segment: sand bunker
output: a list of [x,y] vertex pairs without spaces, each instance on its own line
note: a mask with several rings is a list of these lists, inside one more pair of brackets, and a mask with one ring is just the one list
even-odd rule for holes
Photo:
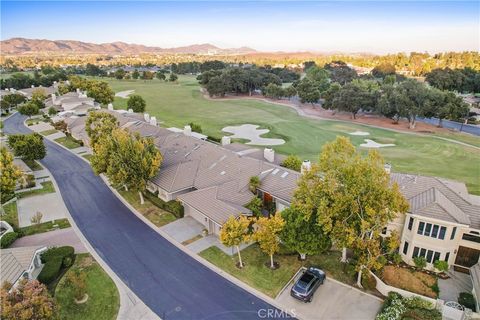
[[269,129],[258,129],[259,125],[246,124],[238,126],[229,126],[222,129],[225,132],[232,133],[231,138],[237,138],[251,140],[245,144],[252,145],[260,145],[264,146],[281,145],[286,142],[282,139],[278,139],[264,138],[260,137],[260,136],[269,132]]
[[396,145],[394,144],[384,144],[378,143],[372,140],[368,139],[364,139],[365,142],[367,142],[359,145],[362,147],[370,148],[374,148],[391,147]]
[[350,135],[359,136],[368,136],[369,134],[369,132],[360,131],[357,131],[349,133]]
[[126,98],[124,99],[129,98],[127,97],[135,92],[135,90],[134,90],[125,90],[127,91],[123,91],[115,93],[115,96],[117,97]]

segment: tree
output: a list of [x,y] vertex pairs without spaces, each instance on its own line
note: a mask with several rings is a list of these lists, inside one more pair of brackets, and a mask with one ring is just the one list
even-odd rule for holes
[[15,155],[20,157],[25,160],[38,160],[43,159],[46,155],[46,148],[43,141],[43,136],[37,133],[31,134],[17,134],[8,136],[8,145],[13,151]]
[[255,194],[258,188],[261,184],[261,182],[258,176],[251,176],[249,180],[249,188],[251,192]]
[[174,82],[178,80],[178,76],[174,73],[171,73],[169,77],[169,81],[172,82]]
[[86,279],[87,275],[84,271],[77,269],[75,269],[71,268],[74,269],[67,273],[66,278],[66,284],[71,287],[72,287],[74,295],[75,300],[80,300],[84,298],[87,292],[86,287]]
[[294,207],[290,207],[282,211],[281,214],[286,224],[280,234],[281,239],[283,244],[291,250],[295,250],[300,256],[303,261],[307,255],[312,255],[324,252],[331,248],[331,242],[328,236],[324,233],[322,228],[317,222],[314,216],[305,217],[302,212]]
[[227,90],[226,86],[221,76],[218,76],[211,78],[206,86],[206,88],[208,92],[210,97],[217,96],[219,96],[224,97]]
[[355,80],[346,84],[332,96],[328,96],[330,100],[325,104],[333,109],[336,109],[342,111],[351,112],[354,120],[357,113],[361,110],[368,111],[374,109],[376,105],[376,100],[378,88],[378,84],[374,81],[360,80]]
[[390,63],[381,63],[373,68],[371,72],[374,77],[383,79],[387,76],[396,74],[396,70],[394,65]]
[[245,242],[249,240],[248,229],[251,222],[245,216],[241,215],[238,219],[233,216],[230,217],[223,226],[221,230],[220,236],[220,240],[222,244],[228,247],[232,247],[235,246],[237,250],[239,261],[239,267],[243,269],[243,264],[240,252],[240,245]]
[[124,78],[126,74],[125,70],[121,69],[117,69],[114,73],[114,77],[119,80],[123,79]]
[[281,165],[284,167],[294,170],[299,172],[301,170],[302,160],[296,155],[289,155],[283,161]]
[[330,80],[329,78],[330,74],[327,70],[315,66],[308,69],[306,75],[307,78],[315,82],[317,85],[320,92],[321,93],[325,92],[329,87],[330,85]]
[[38,108],[41,109],[45,107],[45,106],[44,102],[47,97],[44,89],[37,89],[33,91],[31,99],[31,102],[37,105]]
[[463,101],[463,99],[452,92],[442,91],[438,89],[433,88],[429,90],[428,98],[425,107],[424,114],[434,116],[439,119],[438,127],[442,127],[442,120],[445,119],[458,120],[464,118],[468,115],[470,109],[468,105]]
[[17,166],[13,164],[13,157],[9,151],[3,146],[0,150],[0,194],[2,195],[2,199],[6,199],[14,193],[16,185],[17,180],[23,175],[20,170]]
[[139,79],[140,75],[139,71],[138,71],[136,68],[132,74],[132,78],[136,80]]
[[37,211],[30,219],[31,224],[37,226],[39,224],[40,224],[43,217],[43,214],[39,211]]
[[[357,257],[358,285],[361,286],[361,274],[363,269],[379,269],[382,265],[382,259],[378,258],[383,255],[381,241],[381,233],[384,227],[399,214],[404,214],[408,208],[408,204],[402,195],[396,183],[391,184],[389,174],[385,171],[383,159],[377,151],[372,151],[365,157],[355,149],[348,138],[339,136],[335,141],[325,144],[320,155],[319,163],[313,165],[311,170],[302,175],[294,195],[293,204],[307,218],[313,215],[325,233],[329,235],[334,243],[341,247],[351,248]],[[393,246],[396,241],[389,241],[389,245]]]
[[110,87],[107,82],[101,81],[90,81],[87,87],[87,96],[91,97],[92,98],[96,101],[102,104],[106,105],[114,101],[114,93],[112,89]]
[[131,189],[139,193],[141,204],[145,203],[142,194],[146,187],[147,181],[155,176],[159,170],[162,159],[162,155],[155,146],[151,137],[141,137],[138,133],[130,134],[128,131],[120,129],[114,129],[110,135],[101,135],[99,140],[94,146],[94,153],[91,159],[93,169],[96,174],[105,173],[109,179],[114,185],[123,186],[127,189]]
[[116,118],[112,114],[105,112],[90,112],[85,123],[85,129],[89,138],[91,147],[94,148],[99,139],[103,136],[111,135],[112,131],[118,127],[118,123]]
[[166,79],[166,77],[164,73],[159,71],[156,74],[156,78],[159,80],[165,81]]
[[1,106],[2,110],[6,110],[9,111],[10,109],[15,107],[24,102],[25,102],[26,99],[24,95],[17,93],[12,93],[2,97],[1,102]]
[[256,227],[257,227],[253,234],[253,239],[258,241],[261,250],[270,256],[270,268],[275,270],[275,266],[273,256],[279,249],[279,244],[280,242],[279,235],[283,228],[285,224],[285,222],[279,212],[278,212],[269,218],[265,217],[260,217],[255,220]]
[[317,83],[307,78],[304,78],[297,84],[296,89],[302,103],[309,103],[313,104],[318,102],[320,98],[320,94],[321,94],[319,89]]
[[149,71],[143,71],[141,77],[142,80],[152,80],[154,76],[154,73]]
[[19,106],[17,109],[20,114],[28,116],[29,118],[34,115],[38,114],[39,110],[38,105],[30,101],[24,104]]
[[284,90],[281,86],[271,83],[265,87],[263,91],[263,95],[268,98],[275,99],[279,99],[285,95],[285,91]]
[[130,96],[129,97],[127,103],[128,108],[134,110],[132,111],[138,113],[142,113],[145,111],[146,107],[146,103],[142,96],[138,95],[132,95]]
[[303,64],[304,68],[303,68],[305,72],[312,67],[315,67],[316,65],[315,61],[305,61]]
[[332,82],[336,82],[342,85],[352,81],[358,77],[356,71],[348,66],[345,62],[341,61],[333,61],[333,62],[326,64],[324,68],[330,72],[330,78]]
[[18,286],[14,288],[9,292],[7,288],[2,287],[0,291],[1,301],[1,318],[5,320],[45,320],[54,319],[56,315],[56,308],[55,301],[49,294],[46,286],[36,280],[28,281],[24,279],[20,281]]

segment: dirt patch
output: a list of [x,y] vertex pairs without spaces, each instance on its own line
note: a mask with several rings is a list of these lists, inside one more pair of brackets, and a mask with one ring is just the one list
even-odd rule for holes
[[437,283],[436,277],[431,275],[408,268],[403,268],[392,266],[384,266],[382,274],[382,280],[389,285],[405,290],[433,298],[437,298],[437,293],[432,289]]
[[85,257],[84,257],[80,263],[78,265],[79,268],[86,268],[91,266],[95,264],[96,262],[93,257],[89,256]]

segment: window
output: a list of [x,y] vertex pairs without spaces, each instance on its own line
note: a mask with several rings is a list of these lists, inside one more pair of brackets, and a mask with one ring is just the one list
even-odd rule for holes
[[426,249],[425,248],[421,248],[419,256],[424,257],[425,257],[426,253]]
[[433,259],[433,262],[440,260],[440,254],[439,252],[435,252]]
[[454,227],[452,231],[452,233],[450,239],[451,240],[453,240],[455,236],[457,227]]
[[432,224],[428,223],[427,222],[425,229],[424,235],[426,236],[430,236],[431,230],[432,228]]
[[408,226],[408,230],[412,230],[414,220],[411,216],[409,219]]
[[420,222],[419,225],[417,233],[421,235],[423,234],[425,224],[424,222]]
[[445,240],[446,229],[447,228],[443,226],[440,228],[439,239],[443,240],[444,238]]
[[413,250],[412,258],[414,258],[418,256],[419,248],[420,247],[414,247],[414,252]]
[[428,250],[427,252],[426,259],[428,263],[432,263],[433,252],[432,250]]
[[408,246],[409,246],[408,242],[405,241],[404,243],[403,250],[403,254],[404,254],[406,255],[408,251]]
[[434,225],[433,227],[431,236],[434,238],[437,238],[439,227],[438,225]]
[[448,262],[450,254],[450,252],[447,252],[445,256],[445,261],[447,261]]
[[480,243],[480,237],[478,236],[466,233],[464,233],[462,237],[463,241],[464,240]]
[[387,227],[384,227],[382,230],[381,234],[384,235],[388,234],[387,233]]

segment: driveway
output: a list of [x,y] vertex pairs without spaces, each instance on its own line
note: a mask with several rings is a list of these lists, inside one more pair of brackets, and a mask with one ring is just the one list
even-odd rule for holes
[[53,221],[59,219],[66,218],[66,210],[64,205],[58,193],[49,193],[45,194],[37,195],[19,199],[17,203],[18,209],[18,214],[19,226],[22,227],[30,226],[32,224],[30,220],[32,216],[36,214],[36,212],[42,212],[42,218],[41,222]]
[[85,247],[72,228],[63,229],[37,234],[23,237],[17,240],[13,243],[11,247],[17,247],[40,246],[70,246],[74,247],[76,253],[87,253],[88,251]]
[[[94,175],[89,165],[79,157],[50,141],[44,140],[47,147],[47,155],[41,162],[52,174],[57,182],[66,205],[76,224],[93,248],[109,266],[138,297],[158,315],[163,319],[258,319],[260,311],[271,310],[277,314],[282,313],[264,301],[229,281],[197,261],[176,247],[135,216],[111,191],[98,176]],[[24,117],[17,113],[4,121],[4,132],[9,133],[30,133],[29,129],[23,125]]]
[[290,310],[295,310],[295,314],[299,319],[318,320],[340,320],[342,319],[349,320],[353,319],[358,320],[373,320],[381,307],[382,301],[378,298],[372,296],[332,279],[327,278],[324,284],[318,288],[311,303],[304,303],[295,299],[290,296],[291,283],[276,299],[280,304]]
[[178,242],[181,243],[185,241],[193,238],[198,235],[202,235],[202,231],[205,227],[201,224],[191,217],[186,217],[179,219],[159,228],[166,233]]

